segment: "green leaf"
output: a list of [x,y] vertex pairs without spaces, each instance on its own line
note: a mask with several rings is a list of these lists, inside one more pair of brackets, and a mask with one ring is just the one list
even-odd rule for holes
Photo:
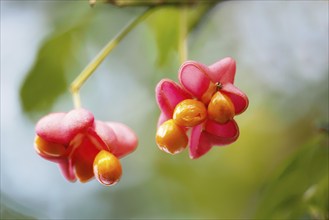
[[[162,7],[157,7],[147,20],[148,25],[154,33],[156,41],[158,51],[158,55],[157,62],[159,66],[163,66],[166,63],[170,56],[178,50],[179,37],[180,29],[179,31],[180,19],[180,14],[183,7],[164,6],[160,6]],[[211,1],[198,4],[187,8],[188,12],[188,30],[191,31],[194,29],[201,19],[209,10],[214,4],[218,3],[218,1]]]
[[20,98],[22,107],[25,112],[31,115],[35,113],[49,111],[58,97],[66,91],[68,91],[68,84],[66,80],[66,76],[67,71],[71,66],[71,64],[80,45],[83,34],[82,33],[86,24],[85,19],[81,19],[78,22],[66,30],[60,32],[56,29],[53,34],[48,37],[43,43],[40,48],[34,63],[23,82],[20,89]]
[[156,40],[158,51],[158,56],[157,61],[159,65],[163,65],[166,61],[172,50],[177,50],[178,46],[178,36],[179,12],[178,8],[172,7],[160,7],[149,17],[148,22],[150,26],[154,32]]
[[23,109],[27,112],[46,110],[50,108],[58,96],[64,92],[67,87],[67,85],[64,74],[65,73],[64,66],[71,53],[71,46],[68,32],[57,36],[49,38],[43,45],[40,50],[35,63],[25,79],[20,91],[20,96]]

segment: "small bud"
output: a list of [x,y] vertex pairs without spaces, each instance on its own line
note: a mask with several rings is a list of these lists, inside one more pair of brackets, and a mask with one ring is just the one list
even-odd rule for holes
[[185,149],[188,143],[188,138],[184,130],[176,124],[175,124],[173,119],[170,119],[162,124],[157,130],[156,137],[156,142],[159,148],[164,151],[171,154],[175,154],[179,153]]
[[234,117],[235,113],[234,105],[233,104],[230,99],[230,98],[218,91],[213,96],[208,106],[208,114],[209,118],[221,124],[225,124],[226,123]]
[[177,104],[174,110],[173,118],[175,123],[178,125],[186,127],[192,127],[200,124],[206,120],[207,116],[207,110],[203,102],[191,99],[186,99]]
[[122,170],[121,165],[119,159],[109,152],[104,150],[101,150],[97,155],[94,160],[93,166],[94,174],[97,180],[101,183],[105,185],[112,185],[116,183],[120,180],[122,174]]

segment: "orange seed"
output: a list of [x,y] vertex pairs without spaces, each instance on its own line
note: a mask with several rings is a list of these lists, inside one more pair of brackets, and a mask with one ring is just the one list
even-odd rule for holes
[[188,138],[184,130],[176,124],[175,123],[173,119],[170,119],[162,124],[157,130],[156,137],[156,142],[159,148],[164,151],[171,154],[175,154],[179,153],[185,149],[188,143]]
[[207,110],[203,102],[197,100],[191,99],[186,99],[177,104],[174,110],[173,117],[174,122],[178,125],[186,127],[192,127],[197,125],[205,121],[207,117]]
[[103,150],[101,150],[96,156],[94,160],[93,167],[94,174],[96,179],[101,183],[105,185],[112,185],[116,183],[120,180],[122,173],[122,168],[119,159],[111,153],[107,151]]
[[37,135],[35,138],[35,150],[39,153],[48,156],[61,156],[65,154],[66,149],[64,145],[59,144],[51,142],[49,142]]
[[208,106],[208,117],[213,120],[221,124],[225,124],[226,123],[234,117],[235,113],[235,109],[233,104],[229,97],[225,95],[218,91],[213,96]]

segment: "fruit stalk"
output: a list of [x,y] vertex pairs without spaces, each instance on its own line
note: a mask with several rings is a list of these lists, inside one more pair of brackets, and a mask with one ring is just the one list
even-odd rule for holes
[[187,58],[188,51],[187,36],[188,23],[187,18],[187,7],[185,6],[184,5],[181,9],[180,17],[179,38],[179,51],[180,63],[186,62]]
[[120,42],[132,29],[149,15],[153,8],[149,8],[143,13],[132,21],[126,26],[109,42],[105,46],[99,53],[85,68],[76,78],[72,83],[70,89],[71,92],[73,96],[74,106],[79,109],[80,105],[80,100],[79,93],[80,89],[88,78],[90,77],[97,68],[107,56]]

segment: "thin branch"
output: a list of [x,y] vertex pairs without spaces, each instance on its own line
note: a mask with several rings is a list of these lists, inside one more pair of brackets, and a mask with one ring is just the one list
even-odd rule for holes
[[185,6],[181,8],[180,18],[179,27],[179,52],[180,62],[182,63],[186,61],[188,56],[188,44],[187,40],[188,24],[188,16],[187,11],[189,9]]
[[71,84],[70,90],[73,96],[74,103],[75,107],[80,107],[80,102],[79,93],[80,89],[84,84],[88,78],[92,75],[97,68],[107,56],[119,43],[132,29],[149,15],[152,10],[152,8],[150,8],[147,10],[139,16],[132,21],[126,26],[107,44],[105,46],[99,53],[86,67],[76,78]]

